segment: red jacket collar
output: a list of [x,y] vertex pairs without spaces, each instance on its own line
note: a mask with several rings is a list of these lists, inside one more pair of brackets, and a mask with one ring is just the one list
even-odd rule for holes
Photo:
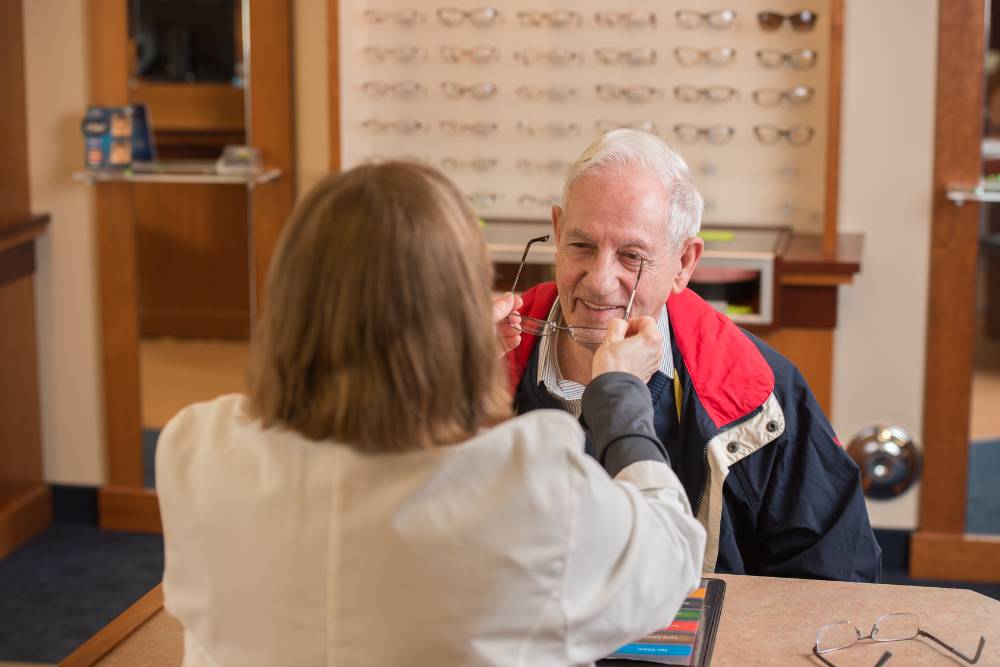
[[[717,429],[745,416],[762,405],[774,390],[774,377],[772,369],[751,340],[725,316],[718,312],[691,290],[686,289],[669,297],[666,303],[675,342],[697,396]],[[522,314],[546,320],[557,295],[556,284],[550,282],[540,284],[523,293]],[[536,336],[522,335],[522,343],[508,355],[512,384],[515,388],[520,381],[537,341]]]

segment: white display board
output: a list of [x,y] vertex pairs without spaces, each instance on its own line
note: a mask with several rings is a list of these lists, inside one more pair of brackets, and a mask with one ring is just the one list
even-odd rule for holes
[[[341,3],[340,30],[342,163],[346,168],[371,159],[407,158],[423,160],[444,170],[470,198],[482,218],[542,220],[561,193],[564,169],[606,128],[628,124],[653,131],[682,153],[707,201],[706,223],[734,225],[785,224],[800,232],[821,233],[825,186],[830,25],[827,0],[712,3],[696,0],[681,3],[642,1],[510,2],[403,2],[399,0],[345,0]],[[769,49],[787,54],[809,49],[816,55],[813,67],[796,68],[783,60],[779,67],[765,67],[756,53]],[[797,15],[807,9],[817,18],[810,30],[796,30],[787,18],[772,32],[761,28],[758,11]],[[763,106],[754,100],[754,90],[812,90],[809,101]],[[782,136],[773,145],[760,142],[753,128],[768,125],[785,131],[796,126],[808,142],[795,146]],[[675,88],[687,86],[722,97],[735,88],[734,98],[724,102],[678,100]],[[726,142],[714,145],[701,132],[697,142],[685,143],[674,130],[678,124],[710,129]],[[694,60],[700,54],[726,63],[679,63],[675,49]],[[682,20],[701,24],[691,29],[681,25]],[[698,14],[722,25],[714,28]]]

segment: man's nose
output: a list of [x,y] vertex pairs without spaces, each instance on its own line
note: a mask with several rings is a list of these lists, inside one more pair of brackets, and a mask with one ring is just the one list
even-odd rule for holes
[[606,296],[612,296],[617,293],[619,285],[619,264],[611,258],[597,257],[586,272],[583,281],[587,291],[595,295]]

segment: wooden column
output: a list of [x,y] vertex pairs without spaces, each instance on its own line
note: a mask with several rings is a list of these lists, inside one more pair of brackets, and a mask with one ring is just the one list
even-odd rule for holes
[[980,0],[952,0],[939,4],[939,19],[933,209],[923,428],[925,463],[920,499],[918,531],[912,536],[910,573],[913,577],[1000,581],[1000,539],[965,535],[965,524],[975,294],[975,278],[978,249],[978,205],[956,206],[945,198],[948,186],[975,185],[980,178],[984,75],[984,3]]
[[0,144],[3,148],[3,158],[0,162],[0,560],[51,523],[52,510],[51,495],[43,476],[33,276],[35,268],[34,239],[44,232],[48,217],[31,215],[29,196],[22,5],[21,0],[0,0]]
[[252,3],[249,12],[249,29],[250,41],[247,138],[248,144],[260,149],[264,165],[280,168],[282,175],[274,181],[253,188],[250,193],[251,240],[254,269],[251,274],[257,297],[257,313],[265,295],[266,276],[279,234],[293,208],[295,196],[291,29],[291,0],[271,0],[265,3]]

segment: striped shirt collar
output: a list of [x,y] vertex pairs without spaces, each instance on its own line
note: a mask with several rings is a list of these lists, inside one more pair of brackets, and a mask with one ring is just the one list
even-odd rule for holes
[[[543,385],[548,393],[562,402],[567,410],[576,417],[580,416],[582,396],[586,386],[563,378],[558,362],[557,347],[555,343],[559,334],[541,337],[539,343],[537,382]],[[657,319],[657,326],[662,338],[663,352],[658,370],[669,378],[673,378],[674,371],[670,341],[668,312],[664,304]],[[550,311],[548,321],[561,322],[562,318],[559,299],[557,297]]]

